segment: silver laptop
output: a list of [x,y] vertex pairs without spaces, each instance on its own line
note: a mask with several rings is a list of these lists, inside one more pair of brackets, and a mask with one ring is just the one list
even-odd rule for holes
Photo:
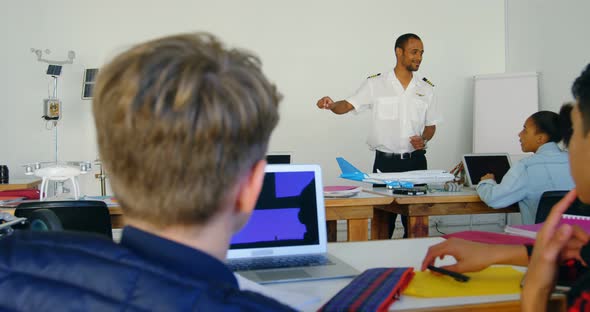
[[285,165],[267,165],[263,186],[254,211],[247,225],[233,236],[228,254],[228,266],[242,276],[258,283],[270,283],[356,276],[359,272],[347,264],[327,253],[327,235],[321,171],[319,165]]
[[470,186],[476,186],[480,181],[481,177],[489,173],[493,173],[497,183],[501,183],[504,176],[510,168],[511,164],[509,155],[506,153],[481,153],[479,154],[469,154],[463,155],[463,164],[466,171],[466,175]]

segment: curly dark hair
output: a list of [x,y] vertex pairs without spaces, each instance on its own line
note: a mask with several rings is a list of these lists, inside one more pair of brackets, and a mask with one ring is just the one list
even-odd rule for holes
[[572,93],[578,104],[578,108],[581,113],[583,124],[584,134],[587,135],[590,130],[590,64],[588,64],[581,74],[574,82],[572,88]]

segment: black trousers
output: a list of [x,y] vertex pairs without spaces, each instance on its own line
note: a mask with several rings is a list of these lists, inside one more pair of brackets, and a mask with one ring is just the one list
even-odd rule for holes
[[[417,150],[408,155],[406,154],[403,155],[386,153],[376,150],[375,158],[373,168],[373,172],[376,173],[378,169],[381,172],[401,172],[415,170],[427,170],[427,161],[425,156],[426,150]],[[395,228],[395,222],[397,218],[397,214],[391,214],[390,216],[388,232],[390,237],[392,236]],[[405,216],[401,216],[402,223],[404,227],[404,238],[408,238],[408,218]]]

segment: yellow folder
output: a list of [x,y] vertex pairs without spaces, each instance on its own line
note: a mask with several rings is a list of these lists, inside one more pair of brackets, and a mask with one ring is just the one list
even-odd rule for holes
[[488,295],[515,294],[521,293],[520,283],[524,273],[517,270],[509,266],[494,266],[475,273],[465,273],[471,279],[467,282],[458,282],[449,276],[443,275],[436,275],[428,271],[420,272],[418,270],[410,283],[403,293],[403,295],[432,298],[441,297],[475,296]]

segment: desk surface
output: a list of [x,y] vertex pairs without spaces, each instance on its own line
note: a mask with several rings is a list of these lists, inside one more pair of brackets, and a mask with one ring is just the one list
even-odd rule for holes
[[10,190],[25,189],[34,188],[38,186],[41,182],[41,179],[37,178],[26,178],[22,179],[9,179],[9,184],[0,184],[0,191]]
[[388,234],[388,224],[382,220],[388,220],[388,215],[393,214],[400,214],[408,217],[408,223],[409,229],[408,234],[409,238],[424,237],[428,236],[429,230],[429,216],[445,215],[479,214],[520,212],[518,206],[514,204],[506,208],[496,209],[487,206],[478,195],[474,188],[466,188],[460,192],[446,192],[442,191],[413,196],[405,195],[392,195],[391,191],[384,188],[375,188],[369,192],[390,196],[394,199],[391,204],[386,206],[378,206],[374,213],[374,220],[375,226],[371,225],[372,229],[376,234],[371,237],[384,239]]
[[430,203],[441,203],[464,202],[481,202],[481,199],[474,188],[465,188],[459,192],[451,192],[441,191],[429,192],[424,195],[393,195],[391,191],[384,188],[373,188],[370,192],[379,195],[394,197],[395,202],[399,204],[407,204]]
[[379,207],[383,207],[389,205],[393,202],[393,198],[384,194],[380,194],[363,189],[363,191],[354,196],[346,198],[325,198],[325,208],[328,232],[328,237],[329,241],[336,241],[337,237],[337,229],[336,220],[347,220],[347,241],[365,241],[369,239],[368,230],[368,220],[374,218],[374,210]]
[[364,189],[356,195],[351,197],[343,198],[335,198],[325,197],[325,207],[341,207],[359,205],[387,205],[392,203],[393,201],[391,194],[375,192],[371,190],[366,190]]
[[[438,237],[427,238],[358,242],[328,243],[328,251],[333,255],[348,263],[360,271],[376,267],[414,267],[417,271],[428,247],[444,240]],[[519,300],[519,294],[505,295],[482,296],[447,298],[422,298],[403,296],[391,306],[390,310],[402,310],[487,303]],[[274,284],[268,285],[268,288],[320,297],[319,301],[304,310],[315,310],[320,307],[341,289],[347,285],[352,279],[348,278],[330,280]],[[437,262],[437,265],[454,262],[448,257],[443,261]],[[516,267],[517,269],[524,270],[524,268]]]

